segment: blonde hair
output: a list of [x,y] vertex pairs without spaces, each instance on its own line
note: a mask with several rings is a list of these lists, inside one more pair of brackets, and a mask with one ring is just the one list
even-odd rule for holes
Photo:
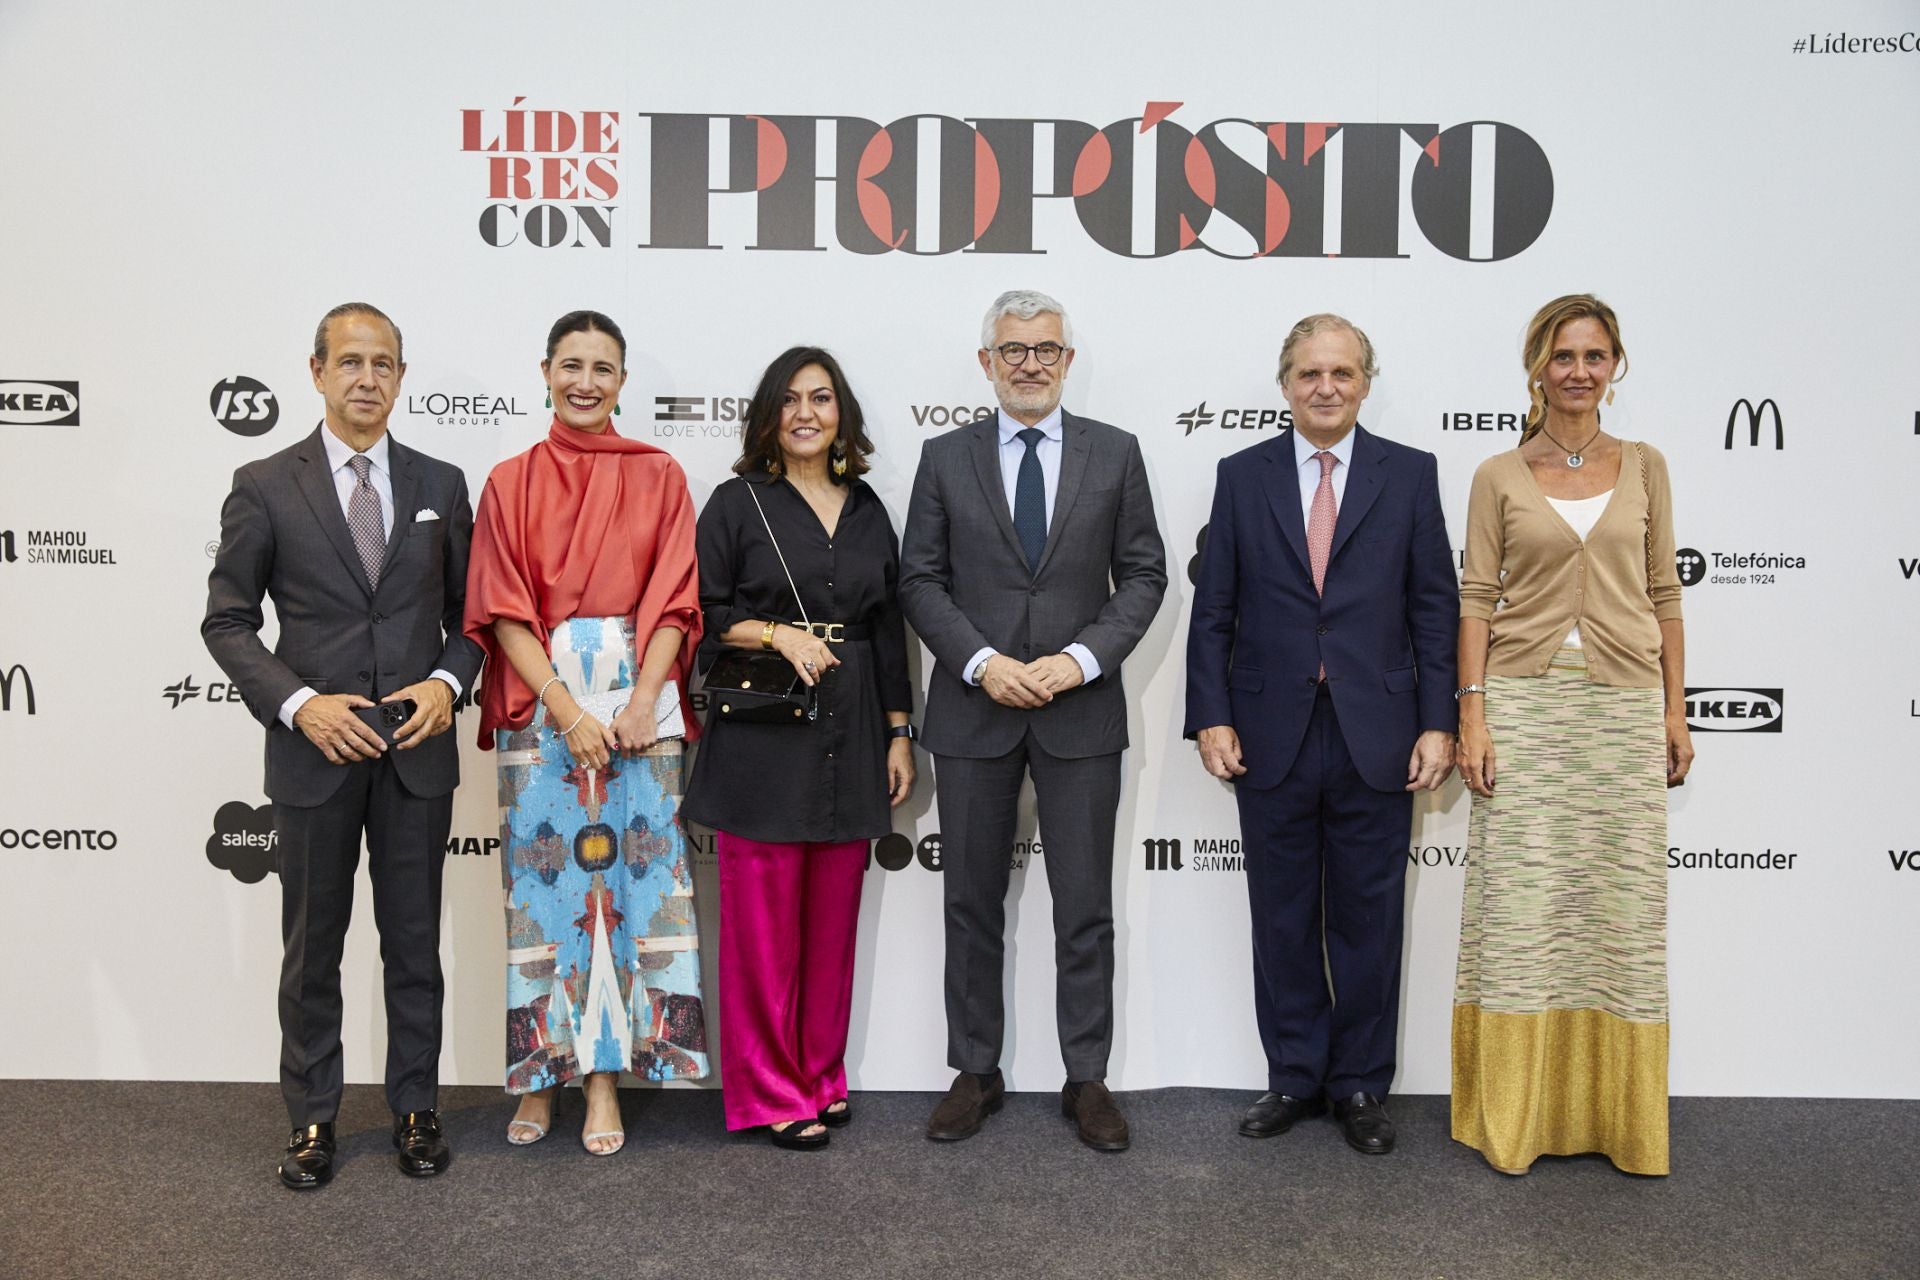
[[1361,372],[1370,381],[1378,375],[1375,350],[1368,336],[1357,326],[1343,317],[1333,313],[1317,313],[1303,318],[1292,327],[1284,341],[1280,354],[1276,382],[1284,387],[1291,370],[1295,350],[1299,342],[1321,331],[1333,329],[1343,329],[1353,334],[1361,349]]
[[1543,385],[1544,371],[1551,357],[1554,339],[1561,327],[1570,321],[1589,318],[1598,320],[1606,330],[1618,363],[1611,382],[1619,382],[1627,370],[1627,358],[1621,338],[1619,323],[1613,309],[1595,295],[1582,293],[1560,296],[1541,307],[1528,323],[1523,340],[1522,353],[1530,405],[1521,441],[1522,445],[1541,430],[1547,412]]

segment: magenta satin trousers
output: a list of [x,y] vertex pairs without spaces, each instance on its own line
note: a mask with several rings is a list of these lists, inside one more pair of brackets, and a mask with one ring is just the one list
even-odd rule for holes
[[857,924],[868,843],[769,843],[750,840],[716,831],[720,893],[720,1049],[725,1120],[729,1130],[809,1118],[847,1095],[844,1057],[850,1018]]

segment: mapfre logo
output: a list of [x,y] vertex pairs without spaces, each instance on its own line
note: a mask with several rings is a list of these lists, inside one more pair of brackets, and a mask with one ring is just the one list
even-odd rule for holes
[[1694,730],[1708,732],[1744,732],[1781,733],[1783,720],[1783,688],[1687,688],[1685,692],[1685,712],[1688,725]]
[[217,423],[229,431],[244,437],[255,437],[265,434],[278,423],[279,409],[275,394],[258,380],[244,375],[236,375],[214,385],[209,397],[210,412]]
[[78,381],[0,380],[0,425],[43,426],[78,426],[80,421],[80,397]]
[[0,673],[0,712],[14,712],[17,691],[21,709],[27,716],[37,715],[37,705],[34,685],[30,675],[25,667],[17,663]]
[[1757,448],[1762,446],[1764,424],[1770,417],[1774,450],[1784,449],[1784,427],[1779,406],[1772,398],[1762,399],[1757,405],[1743,397],[1734,403],[1727,418],[1724,443],[1724,449],[1731,450],[1735,447],[1737,428],[1744,425],[1744,441],[1748,446]]
[[204,846],[208,861],[215,868],[229,872],[242,883],[258,883],[270,872],[277,872],[277,832],[273,830],[271,805],[250,806],[242,802],[229,802],[220,806],[214,817],[213,832]]
[[[485,163],[477,232],[488,246],[576,247],[817,252],[834,247],[862,255],[1036,254],[1060,247],[1040,240],[1037,231],[1073,228],[1105,252],[1139,260],[1198,250],[1231,260],[1268,258],[1346,261],[1408,257],[1423,244],[1454,259],[1501,261],[1529,249],[1546,228],[1555,198],[1551,163],[1530,134],[1504,122],[1314,122],[1310,106],[1286,123],[1242,118],[1179,122],[1180,101],[1148,101],[1140,114],[1099,126],[1075,119],[914,113],[884,124],[854,115],[692,113],[534,108],[517,96],[508,107],[459,111],[459,150]],[[1059,202],[1073,217],[1051,217],[1041,202]],[[832,145],[819,146],[823,125],[832,128]],[[1326,216],[1336,193],[1338,217]]]

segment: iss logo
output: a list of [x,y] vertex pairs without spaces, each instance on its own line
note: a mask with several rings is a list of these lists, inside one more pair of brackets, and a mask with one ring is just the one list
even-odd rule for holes
[[1747,427],[1746,442],[1749,447],[1761,448],[1763,420],[1770,414],[1773,431],[1773,446],[1776,451],[1784,449],[1784,431],[1780,408],[1772,398],[1764,398],[1756,405],[1743,396],[1736,401],[1730,410],[1726,424],[1724,448],[1731,451],[1735,446],[1736,428],[1743,415]]
[[79,426],[79,383],[74,381],[0,380],[0,425],[45,426]]
[[209,398],[210,411],[216,422],[229,431],[244,437],[257,437],[270,431],[277,423],[279,411],[275,394],[258,380],[244,375],[237,375],[214,385]]
[[1688,688],[1685,692],[1685,712],[1688,726],[1696,731],[1781,733],[1783,721],[1783,688]]
[[242,883],[253,884],[263,880],[268,873],[277,871],[277,834],[273,829],[270,805],[250,806],[242,802],[228,802],[220,807],[214,818],[214,829],[205,846],[207,859],[215,868],[229,872]]
[[1679,548],[1676,552],[1676,567],[1679,580],[1683,586],[1696,586],[1706,577],[1707,565],[1705,556],[1698,550],[1691,548]]

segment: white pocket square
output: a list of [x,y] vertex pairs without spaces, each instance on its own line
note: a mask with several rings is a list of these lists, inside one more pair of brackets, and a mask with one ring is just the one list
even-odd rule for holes
[[430,508],[422,508],[416,514],[414,518],[415,522],[422,522],[439,520],[441,518],[437,512]]

